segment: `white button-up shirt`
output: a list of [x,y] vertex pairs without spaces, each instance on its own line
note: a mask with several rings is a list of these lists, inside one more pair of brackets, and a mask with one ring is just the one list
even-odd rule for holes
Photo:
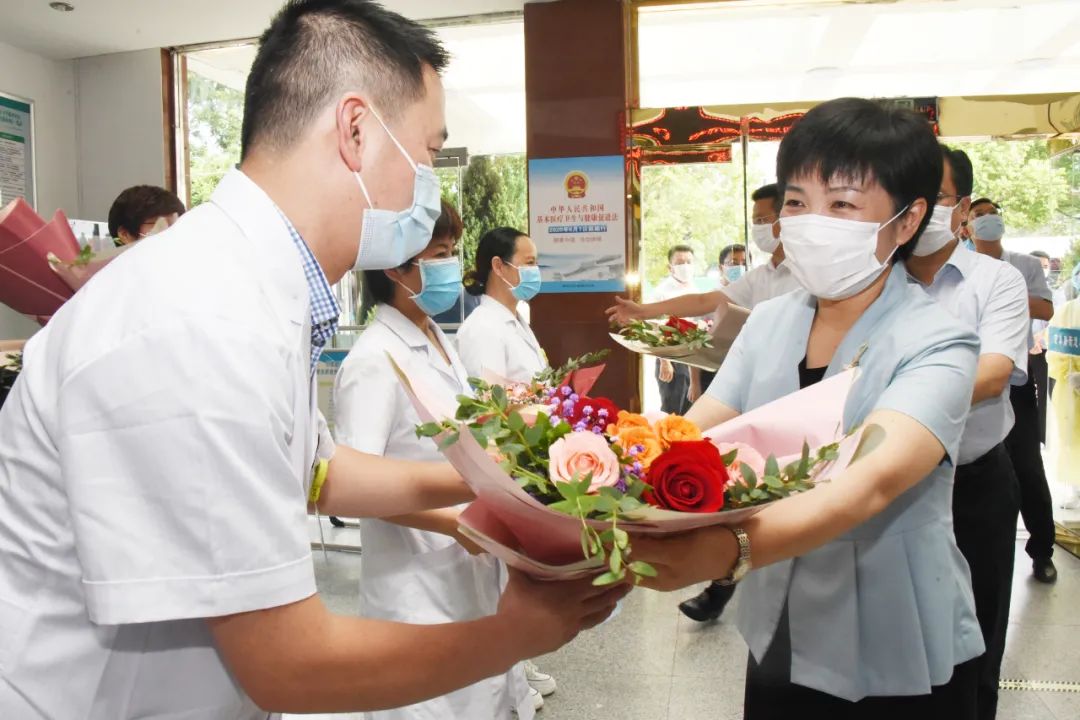
[[[1039,258],[1026,254],[1003,250],[1001,260],[1010,264],[1020,272],[1026,284],[1028,295],[1053,302],[1053,294],[1049,287]],[[1034,347],[1034,335],[1029,325],[1027,341],[1029,351]],[[1026,367],[1026,359],[1023,367]]]
[[720,289],[732,303],[751,310],[761,303],[800,288],[799,283],[792,274],[786,260],[775,267],[770,259],[766,264],[753,268],[738,280]]
[[457,349],[462,362],[470,377],[482,377],[485,370],[515,382],[527,382],[547,366],[547,358],[530,327],[515,313],[490,296],[484,295],[479,306],[465,320],[456,334]]
[[[997,354],[1006,356],[1014,363],[1011,384],[1021,385],[1026,382],[1027,364],[1027,343],[1029,320],[1027,287],[1019,271],[1009,264],[969,250],[959,243],[952,255],[925,290],[952,315],[975,330],[980,340],[980,355]],[[961,440],[957,464],[966,464],[976,460],[1005,439],[1015,420],[1007,386],[1000,395],[972,406]]]
[[121,718],[227,720],[266,718],[240,687],[215,646],[205,619],[294,603],[316,593],[306,521],[306,487],[315,455],[318,424],[310,376],[310,299],[300,258],[279,212],[262,190],[238,171],[231,172],[207,203],[186,214],[168,231],[139,243],[94,277],[27,345],[23,372],[0,415],[0,719],[113,720]]

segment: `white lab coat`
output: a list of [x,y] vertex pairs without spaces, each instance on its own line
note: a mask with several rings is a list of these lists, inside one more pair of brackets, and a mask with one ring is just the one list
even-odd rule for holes
[[483,295],[479,306],[467,317],[456,334],[457,346],[462,362],[471,377],[482,377],[485,370],[515,382],[529,382],[537,372],[547,367],[547,358],[530,327],[516,314],[488,295]]
[[[432,327],[451,362],[449,366],[422,331],[393,307],[379,304],[372,324],[365,330],[344,361],[335,382],[335,432],[338,442],[365,452],[396,458],[424,461],[444,461],[433,440],[416,436],[415,427],[420,421],[391,367],[388,353],[410,377],[435,391],[445,391],[448,404],[458,395],[470,392],[466,372],[450,343],[433,322]],[[431,624],[473,620],[496,612],[506,570],[491,555],[472,556],[450,537],[368,518],[361,521],[363,550],[360,589],[360,613],[366,617],[410,623]],[[368,720],[503,720],[516,708],[521,719],[534,715],[523,670],[520,666],[506,673],[441,697],[396,710],[367,714]]]
[[298,252],[273,201],[238,171],[232,171],[207,203],[186,214],[173,228],[140,243],[98,274],[27,344],[23,372],[0,416],[0,718],[68,720],[228,720],[266,718],[236,683],[213,644],[205,619],[297,602],[316,593],[306,522],[306,493],[320,429],[310,375],[309,295]]

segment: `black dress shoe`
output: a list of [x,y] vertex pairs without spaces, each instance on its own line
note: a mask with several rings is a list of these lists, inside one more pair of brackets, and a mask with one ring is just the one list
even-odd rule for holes
[[345,527],[345,522],[339,518],[335,516],[329,516],[329,520],[332,526],[335,527],[341,528]]
[[1047,584],[1052,584],[1056,582],[1058,573],[1055,566],[1051,558],[1037,558],[1033,560],[1033,576],[1039,582]]
[[679,604],[680,611],[689,618],[698,622],[706,622],[718,619],[734,593],[735,586],[725,586],[714,581],[699,595]]

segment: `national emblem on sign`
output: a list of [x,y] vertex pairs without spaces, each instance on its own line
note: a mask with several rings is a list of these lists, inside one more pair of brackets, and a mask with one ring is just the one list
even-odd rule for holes
[[589,181],[588,177],[584,172],[578,171],[573,171],[567,174],[564,183],[567,193],[568,198],[573,199],[581,199],[585,197],[588,189]]

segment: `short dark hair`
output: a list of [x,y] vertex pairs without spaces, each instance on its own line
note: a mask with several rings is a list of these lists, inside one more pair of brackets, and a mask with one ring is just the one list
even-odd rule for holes
[[943,158],[950,166],[954,183],[959,197],[969,197],[973,191],[973,166],[969,157],[963,150],[950,148],[946,145],[942,145]]
[[[889,194],[897,214],[921,197],[930,210],[937,202],[943,170],[942,153],[932,128],[925,118],[909,110],[887,106],[861,98],[843,98],[823,103],[810,110],[783,139],[777,156],[777,175],[782,188],[795,176],[814,173],[827,182],[838,176],[855,180],[874,180]],[[899,248],[894,256],[894,261],[909,258],[931,217],[928,210],[912,240]]]
[[772,200],[775,209],[779,211],[781,203],[780,201],[781,195],[778,183],[771,183],[760,187],[752,193],[751,198],[754,202],[765,200]]
[[134,237],[138,237],[142,225],[153,218],[175,214],[182,215],[186,209],[183,203],[176,194],[162,187],[147,185],[139,185],[128,188],[121,192],[111,205],[108,215],[108,227],[110,235],[115,238],[119,236],[119,232],[122,228]]
[[450,58],[433,31],[370,0],[289,0],[276,15],[259,40],[259,48],[247,79],[241,139],[241,158],[245,158],[254,145],[265,142],[276,148],[287,147],[334,97],[349,88],[366,90],[386,121],[396,116],[403,107],[423,95],[423,69],[426,64],[441,73]]
[[986,197],[982,197],[973,201],[969,207],[973,209],[976,205],[989,204],[999,211],[1003,208],[996,202]]
[[1040,250],[1035,250],[1030,252],[1030,255],[1038,258],[1050,260],[1052,259],[1049,254],[1044,251]]
[[670,264],[675,254],[681,252],[687,252],[691,254],[695,254],[692,246],[685,244],[678,244],[669,248],[667,255],[668,261]]
[[513,228],[507,227],[500,227],[491,230],[484,234],[479,241],[476,253],[476,267],[468,272],[464,278],[464,288],[470,295],[479,296],[485,293],[490,276],[493,260],[497,257],[506,263],[511,262],[516,251],[517,240],[527,234]]
[[[377,303],[390,304],[393,300],[396,284],[387,276],[383,270],[364,270],[364,291],[368,295],[366,306]],[[463,233],[463,225],[460,217],[453,205],[442,199],[441,203],[442,211],[434,226],[432,234],[432,241],[446,239],[458,241]],[[416,257],[412,257],[396,269],[401,270],[407,270],[408,266],[415,261]]]
[[719,254],[719,263],[722,267],[727,260],[727,259],[737,252],[746,252],[746,246],[742,244],[732,244],[724,247]]

